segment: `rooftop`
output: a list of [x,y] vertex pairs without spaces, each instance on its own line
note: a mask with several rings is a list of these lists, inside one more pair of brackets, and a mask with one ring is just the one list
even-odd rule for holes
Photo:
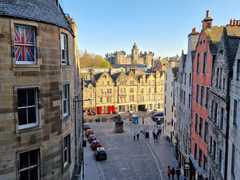
[[64,28],[72,32],[71,28],[67,20],[63,11],[60,6],[57,2],[56,0],[4,0],[0,0],[0,16],[6,16],[16,18],[25,19],[35,21],[43,22],[59,26],[60,27]]

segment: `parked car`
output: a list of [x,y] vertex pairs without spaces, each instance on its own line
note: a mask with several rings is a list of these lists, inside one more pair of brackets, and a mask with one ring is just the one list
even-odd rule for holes
[[86,137],[89,137],[89,135],[94,134],[93,130],[91,129],[87,129],[85,132]]
[[93,134],[92,134],[88,136],[88,142],[91,143],[92,143],[92,141],[96,140],[96,136]]
[[95,141],[92,141],[91,145],[91,149],[94,151],[97,151],[95,150],[99,147],[103,147],[102,146],[98,140],[93,140]]
[[103,147],[99,147],[99,149],[98,147],[95,153],[95,159],[98,161],[107,160],[107,154],[104,148]]
[[84,131],[89,130],[87,129],[91,129],[90,125],[85,123],[84,126]]

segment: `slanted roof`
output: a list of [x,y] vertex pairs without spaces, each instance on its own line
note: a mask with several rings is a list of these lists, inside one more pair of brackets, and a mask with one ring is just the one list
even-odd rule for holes
[[66,29],[72,32],[72,30],[64,14],[64,13],[59,4],[56,3],[56,0],[0,0],[0,16],[6,16],[16,18],[25,19],[35,21],[43,22],[55,25]]
[[114,81],[116,81],[119,76],[120,76],[121,72],[118,72],[111,75],[111,76]]

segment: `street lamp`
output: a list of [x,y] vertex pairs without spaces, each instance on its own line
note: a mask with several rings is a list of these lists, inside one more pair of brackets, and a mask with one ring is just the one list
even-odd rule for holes
[[[73,100],[75,109],[75,151],[77,154],[75,156],[75,160],[77,165],[82,168],[82,179],[84,179],[84,152],[83,148],[84,134],[84,126],[83,109],[83,102],[86,101],[90,101],[93,99],[80,99],[79,96],[75,96]],[[81,124],[79,124],[77,113],[81,112]],[[79,144],[79,141],[78,137],[80,137],[80,131],[81,133],[81,138],[82,136],[81,144]],[[80,112],[79,109],[79,103],[81,103],[81,110]],[[82,166],[78,164],[80,163],[78,162],[82,162]],[[81,153],[81,157],[79,156]]]

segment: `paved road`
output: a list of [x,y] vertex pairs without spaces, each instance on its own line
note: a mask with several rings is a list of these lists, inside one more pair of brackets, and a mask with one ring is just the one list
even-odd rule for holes
[[152,138],[149,140],[141,136],[139,141],[133,141],[133,133],[138,132],[142,129],[149,129],[150,133],[153,128],[153,124],[151,120],[147,120],[144,125],[132,125],[126,122],[125,125],[125,132],[121,134],[116,134],[113,132],[114,126],[113,122],[97,123],[91,123],[91,126],[94,130],[98,138],[104,146],[107,152],[108,156],[107,161],[97,162],[94,159],[93,153],[90,148],[88,143],[84,153],[85,163],[85,180],[163,180],[167,179],[165,175],[166,173],[166,169],[168,165],[176,166],[176,161],[174,157],[174,153],[172,145],[167,142],[163,136],[157,143],[153,142]]

